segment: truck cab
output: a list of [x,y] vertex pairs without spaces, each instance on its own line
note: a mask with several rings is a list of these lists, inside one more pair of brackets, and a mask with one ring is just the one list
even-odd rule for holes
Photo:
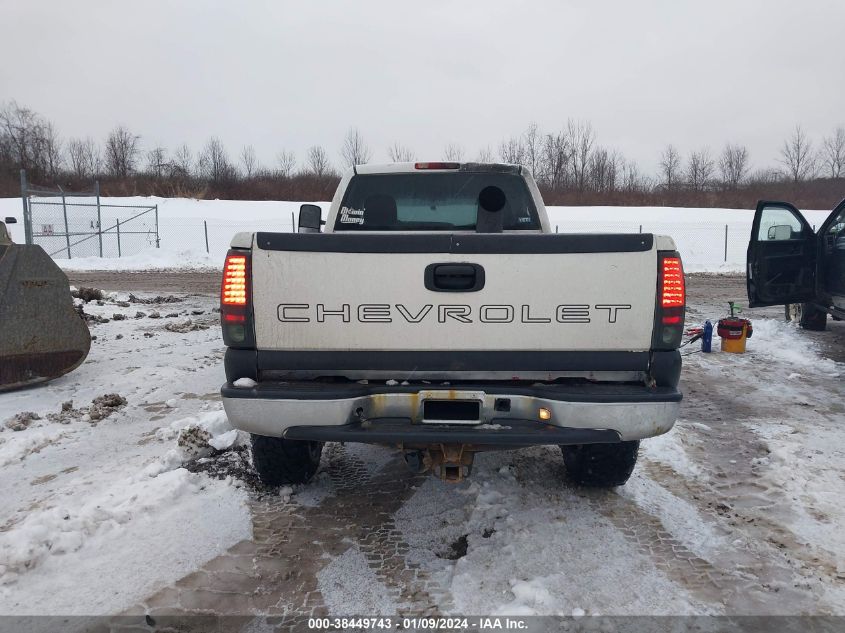
[[787,319],[798,321],[803,328],[815,330],[825,330],[828,313],[839,319],[845,318],[845,199],[833,210],[816,232],[800,211],[790,203],[775,201],[761,201],[757,203],[747,255],[747,288],[750,307],[784,305]]

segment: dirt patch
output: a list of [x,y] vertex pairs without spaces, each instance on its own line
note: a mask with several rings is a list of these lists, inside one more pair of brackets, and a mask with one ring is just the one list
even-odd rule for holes
[[47,418],[51,421],[69,425],[71,421],[85,417],[93,424],[105,419],[127,404],[127,400],[118,394],[114,393],[99,396],[93,399],[91,405],[86,408],[73,408],[73,401],[67,401],[62,404],[59,413],[48,414]]
[[103,301],[105,297],[103,291],[97,288],[89,287],[81,287],[71,291],[71,296],[82,300],[83,302],[87,303],[91,301]]
[[203,428],[196,426],[191,426],[180,431],[177,440],[177,445],[181,448],[184,455],[190,459],[193,459],[207,454],[209,450],[214,450],[209,443],[212,438],[211,434]]
[[437,552],[435,553],[438,558],[450,560],[457,560],[466,556],[468,549],[468,534],[464,534],[454,541],[445,552]]
[[92,402],[92,406],[89,408],[88,413],[92,421],[98,421],[104,419],[109,416],[115,411],[121,408],[127,404],[127,400],[118,394],[114,393],[96,397]]
[[30,483],[31,486],[41,485],[49,482],[57,478],[57,474],[50,474],[35,478]]
[[129,296],[129,302],[137,304],[156,304],[154,305],[162,304],[177,303],[182,301],[184,299],[173,295],[161,296],[157,296],[150,298],[142,298],[130,293]]
[[83,308],[83,304],[80,304],[74,307],[77,313],[86,323],[93,324],[98,324],[107,323],[111,320],[100,316],[91,314],[85,312]]
[[41,419],[39,415],[30,411],[25,411],[15,415],[4,423],[5,427],[13,431],[22,431],[28,428],[33,422]]
[[205,457],[188,462],[184,466],[188,471],[196,473],[204,473],[213,478],[221,480],[231,477],[239,482],[247,489],[253,492],[259,497],[266,495],[278,496],[278,491],[267,487],[260,481],[253,468],[250,459],[250,452],[248,446],[236,446],[223,451],[216,451],[211,456]]
[[192,319],[185,319],[187,320],[177,323],[169,323],[165,325],[164,329],[171,332],[180,333],[186,333],[192,331],[204,330],[209,329],[210,325],[206,323],[190,320]]

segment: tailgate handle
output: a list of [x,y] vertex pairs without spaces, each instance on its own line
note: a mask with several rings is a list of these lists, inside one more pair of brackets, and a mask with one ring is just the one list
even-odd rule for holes
[[485,275],[484,268],[478,264],[468,263],[435,263],[427,266],[425,270],[424,282],[427,289],[440,292],[473,292],[483,289],[485,282]]

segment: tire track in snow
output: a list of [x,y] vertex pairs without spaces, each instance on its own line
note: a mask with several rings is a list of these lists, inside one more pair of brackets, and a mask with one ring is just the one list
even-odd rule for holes
[[128,611],[123,615],[150,615],[163,625],[184,614],[268,616],[270,622],[285,627],[304,627],[309,617],[329,616],[329,603],[320,591],[319,574],[334,559],[353,547],[358,548],[381,586],[406,615],[433,615],[450,610],[451,598],[418,565],[408,562],[406,555],[410,548],[395,525],[394,514],[413,494],[422,477],[410,474],[400,455],[392,459],[376,473],[369,473],[364,461],[341,445],[326,445],[326,470],[336,493],[312,508],[271,498],[255,498],[250,506],[253,516],[253,540],[239,543],[198,570],[163,589]]
[[[702,516],[714,524],[727,525],[736,537],[744,537],[750,546],[729,551],[733,563],[740,572],[758,577],[759,586],[779,588],[773,608],[782,609],[785,602],[789,601],[791,610],[797,607],[808,612],[819,612],[820,606],[817,598],[807,591],[807,576],[835,579],[838,575],[836,564],[820,557],[800,543],[794,533],[782,524],[766,515],[766,509],[777,505],[777,500],[766,498],[771,491],[767,487],[755,482],[756,475],[742,476],[730,475],[719,469],[710,469],[703,459],[696,462],[709,478],[717,477],[723,482],[711,485],[701,479],[693,480],[685,477],[668,464],[644,459],[639,466],[646,475],[673,494],[694,504]],[[836,613],[835,609],[825,608],[828,613]]]
[[709,604],[732,606],[738,595],[753,588],[735,575],[716,567],[690,550],[664,526],[660,519],[648,513],[631,501],[620,496],[612,491],[584,491],[592,510],[608,519],[618,531],[668,577],[684,586],[696,597]]

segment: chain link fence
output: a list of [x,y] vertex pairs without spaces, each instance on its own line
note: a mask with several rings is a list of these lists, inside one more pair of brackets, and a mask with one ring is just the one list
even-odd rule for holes
[[[180,217],[164,211],[160,218],[158,204],[124,204],[102,203],[97,185],[94,192],[80,193],[36,189],[28,186],[22,173],[22,195],[26,206],[25,223],[27,241],[41,245],[52,257],[59,259],[90,257],[114,258],[134,255],[152,248],[160,248],[175,252],[206,253],[211,259],[222,261],[234,235],[239,232],[296,232],[296,203],[281,202],[268,214],[265,209],[256,219],[239,219],[235,214],[240,212],[239,205],[229,217]],[[553,230],[560,233],[654,233],[673,237],[689,271],[718,270],[744,271],[751,224],[750,217],[724,223],[713,221],[704,222],[630,221],[608,221],[599,217],[567,217],[567,207],[550,207]]]
[[39,245],[52,257],[58,259],[69,259],[91,257],[119,257],[136,254],[149,248],[160,246],[157,204],[102,204],[99,192],[99,183],[95,182],[93,192],[68,192],[59,187],[48,189],[32,186],[27,180],[25,171],[21,169],[21,195],[24,207],[24,227],[26,243]]
[[160,241],[158,229],[158,210],[156,205],[129,205],[101,204],[96,200],[88,200],[78,197],[60,199],[28,197],[28,221],[30,226],[32,242],[41,246],[48,254],[57,259],[71,259],[85,257],[118,257],[136,254],[146,249],[158,246]]
[[[552,223],[553,230],[560,233],[652,233],[670,236],[675,242],[690,270],[717,269],[744,270],[751,223],[742,221],[729,223],[707,222],[692,223],[682,222],[675,223],[657,222],[651,224],[634,222],[614,222],[574,220]],[[222,260],[234,235],[239,232],[294,232],[296,228],[295,218],[268,221],[264,219],[242,220],[187,218],[169,218],[163,214],[160,227],[162,248],[206,252],[214,258]]]
[[163,215],[160,220],[160,232],[161,248],[173,250],[188,250],[196,252],[204,252],[222,261],[235,234],[241,232],[292,232],[296,230],[295,220],[233,220],[214,218],[207,219],[178,217],[172,218]]

